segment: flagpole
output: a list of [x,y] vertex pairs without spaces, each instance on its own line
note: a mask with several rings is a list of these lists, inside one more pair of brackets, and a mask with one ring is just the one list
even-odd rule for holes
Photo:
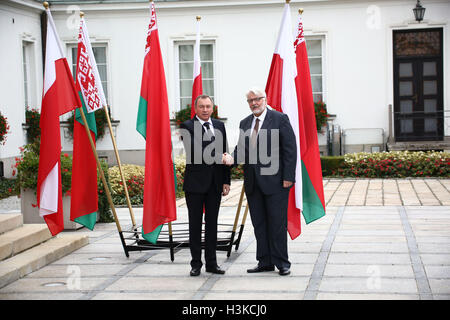
[[126,198],[128,207],[129,209],[132,222],[134,229],[136,226],[136,224],[134,215],[131,203],[125,178],[122,169],[121,163],[115,138],[114,136],[110,118],[107,105],[106,104],[103,106],[105,112],[109,129],[111,138],[113,145],[116,158],[123,185]]
[[230,239],[230,243],[229,248],[227,253],[227,257],[229,257],[231,253],[231,251],[233,244],[237,226],[239,218],[242,205],[243,199],[245,192],[244,186],[243,184],[241,191],[241,193],[237,210],[231,236]]
[[[114,149],[115,154],[119,169],[127,202],[128,207],[129,209],[132,222],[134,229],[136,226],[136,224],[134,215],[131,203],[125,178],[123,173],[120,159],[116,143],[114,136],[110,119],[107,105],[105,104],[103,107],[107,120],[108,126]],[[84,18],[84,13],[80,11],[80,18]]]
[[248,201],[247,200],[246,207],[244,213],[244,214],[240,228],[240,229],[237,241],[236,242],[235,250],[237,251],[238,250],[242,235],[248,213],[249,207]]

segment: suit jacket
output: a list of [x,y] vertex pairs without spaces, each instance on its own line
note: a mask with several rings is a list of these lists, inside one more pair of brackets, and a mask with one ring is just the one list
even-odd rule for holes
[[[240,134],[238,142],[233,153],[234,161],[235,165],[243,163],[244,175],[244,186],[247,193],[252,194],[256,182],[263,194],[273,194],[284,190],[283,185],[283,180],[295,182],[295,175],[297,156],[297,147],[295,135],[287,115],[267,108],[267,113],[263,123],[259,131],[257,141],[257,151],[250,146],[251,127],[254,116],[252,114],[245,118],[240,123]],[[267,153],[264,149],[264,141],[267,141]],[[278,129],[278,133],[271,130]]]
[[[231,177],[230,172],[230,167],[226,166],[222,164],[222,154],[228,151],[225,126],[221,121],[211,118],[214,129],[215,140],[212,142],[203,140],[204,129],[196,117],[184,122],[180,125],[182,139],[186,153],[186,165],[183,189],[185,192],[200,193],[206,193],[213,182],[219,193],[221,193],[223,188],[223,184],[230,184]],[[206,147],[209,150],[214,149],[215,155],[215,159],[214,163],[209,162],[203,156]]]

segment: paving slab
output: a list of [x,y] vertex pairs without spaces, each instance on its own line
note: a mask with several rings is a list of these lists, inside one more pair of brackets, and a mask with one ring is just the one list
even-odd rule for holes
[[[248,215],[239,251],[233,249],[229,258],[225,252],[217,252],[218,263],[226,270],[226,274],[221,276],[205,272],[203,267],[200,277],[190,277],[190,253],[188,249],[178,250],[172,263],[168,250],[130,252],[130,258],[125,257],[115,224],[98,224],[93,232],[83,229],[70,232],[89,236],[88,245],[0,289],[0,299],[29,299],[106,300],[159,300],[303,300],[316,299],[389,300],[450,299],[450,207],[447,203],[450,193],[450,179],[324,179],[325,198],[327,203],[326,216],[306,226],[302,218],[302,233],[297,239],[288,241],[291,275],[282,278],[277,271],[249,275],[246,270],[256,265],[256,244],[250,219]],[[220,210],[219,221],[233,224],[242,183],[232,183],[232,190]],[[187,221],[187,211],[184,200],[177,201],[177,214],[179,222]],[[131,223],[127,207],[117,209],[120,222],[128,227]],[[142,222],[142,207],[137,207],[133,209],[138,223]]]

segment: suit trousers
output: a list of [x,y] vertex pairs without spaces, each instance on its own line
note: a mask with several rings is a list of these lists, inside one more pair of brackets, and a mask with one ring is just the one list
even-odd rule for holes
[[[202,227],[203,215],[205,220],[205,262],[207,268],[214,268],[217,264],[216,254],[217,238],[217,229],[218,215],[221,198],[221,192],[218,191],[214,184],[212,184],[206,193],[197,193],[185,192],[186,203],[188,208],[189,226],[189,243],[192,261],[190,262],[192,268],[200,268],[202,265],[201,257],[202,241]],[[205,209],[205,213],[203,214],[203,206]]]
[[256,259],[258,260],[258,266],[262,267],[275,265],[278,269],[283,268],[290,268],[290,263],[288,259],[287,236],[287,216],[289,189],[285,189],[278,193],[267,195],[263,194],[261,190],[256,183],[251,193],[246,195],[248,201],[251,219],[254,228],[254,232],[257,243]]

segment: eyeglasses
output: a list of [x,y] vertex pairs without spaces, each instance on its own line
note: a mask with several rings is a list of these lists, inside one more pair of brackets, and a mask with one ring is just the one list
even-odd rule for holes
[[247,99],[247,102],[250,104],[254,102],[258,102],[265,97],[258,97],[251,99]]

